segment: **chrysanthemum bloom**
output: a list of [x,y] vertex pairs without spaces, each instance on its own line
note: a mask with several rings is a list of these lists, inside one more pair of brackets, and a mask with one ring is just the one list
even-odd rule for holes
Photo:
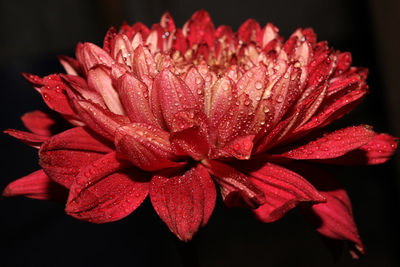
[[149,29],[142,24],[123,25],[118,32],[113,28],[108,31],[102,48],[90,43],[78,44],[75,59],[64,56],[59,58],[67,74],[54,74],[42,78],[29,74],[24,75],[42,96],[47,105],[70,124],[67,130],[54,132],[59,122],[51,115],[38,111],[26,114],[21,118],[30,132],[7,130],[7,133],[39,149],[41,169],[8,185],[3,194],[7,196],[23,195],[39,199],[66,199],[66,213],[76,218],[95,223],[104,223],[121,219],[135,210],[148,195],[156,212],[178,238],[187,242],[209,220],[214,207],[218,188],[227,207],[249,207],[260,221],[269,222],[277,220],[297,205],[321,235],[334,239],[347,241],[353,254],[364,253],[353,218],[350,201],[346,193],[330,175],[315,167],[315,163],[342,164],[376,164],[386,162],[396,149],[396,139],[386,134],[377,134],[367,125],[353,126],[328,133],[322,131],[325,126],[338,119],[355,107],[368,91],[366,83],[367,69],[351,67],[351,54],[330,49],[326,42],[318,42],[312,29],[297,29],[286,42],[271,23],[262,28],[255,20],[247,20],[235,34],[227,25],[215,28],[208,14],[200,10],[181,28],[176,28],[169,14],[163,16],[160,23]]

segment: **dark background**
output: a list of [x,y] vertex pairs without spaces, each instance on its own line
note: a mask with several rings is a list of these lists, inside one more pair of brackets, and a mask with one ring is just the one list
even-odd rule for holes
[[[225,1],[207,0],[192,2],[182,0],[156,1],[77,1],[10,1],[0,0],[0,35],[1,129],[12,128],[23,129],[19,117],[26,112],[36,109],[46,109],[40,97],[22,77],[20,72],[29,72],[42,75],[63,71],[55,55],[64,54],[73,56],[76,43],[82,40],[101,44],[106,31],[110,25],[120,26],[124,19],[131,24],[140,20],[149,26],[158,21],[164,11],[169,10],[178,26],[182,26],[193,12],[201,8],[209,11],[216,25],[227,24],[235,29],[248,18],[255,18],[262,26],[270,21],[280,28],[280,32],[286,39],[297,27],[312,27],[318,35],[319,40],[328,40],[331,46],[342,51],[352,51],[354,65],[370,68],[369,84],[371,91],[366,100],[351,114],[336,123],[337,127],[364,123],[374,125],[374,130],[400,136],[399,67],[400,57],[399,24],[400,2],[376,0],[364,1],[323,1],[317,0],[283,1],[248,0],[242,1]],[[199,266],[317,266],[399,266],[399,222],[396,218],[399,208],[399,152],[394,159],[382,166],[356,167],[337,167],[330,169],[347,189],[352,201],[356,221],[367,252],[366,256],[357,261],[352,260],[346,252],[335,262],[317,235],[296,211],[292,211],[280,221],[270,224],[257,222],[248,211],[239,209],[226,209],[219,201],[207,226],[201,230],[192,243],[198,254]],[[21,198],[0,199],[0,266],[182,266],[181,251],[186,249],[175,238],[157,216],[148,200],[130,216],[118,222],[102,225],[94,225],[76,220],[64,214],[62,204]],[[2,164],[0,191],[10,182],[37,169],[37,151],[3,134],[1,134]]]

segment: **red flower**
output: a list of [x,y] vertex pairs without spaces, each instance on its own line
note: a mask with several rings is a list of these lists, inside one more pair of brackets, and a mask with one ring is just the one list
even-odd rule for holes
[[205,225],[212,214],[216,198],[216,184],[220,189],[223,200],[228,207],[239,206],[249,207],[262,222],[276,221],[292,208],[299,206],[306,216],[323,236],[350,242],[352,253],[363,253],[363,246],[359,238],[346,192],[327,174],[305,162],[336,164],[377,164],[387,161],[397,147],[396,140],[387,134],[377,134],[367,125],[354,126],[329,133],[321,132],[323,127],[338,119],[355,107],[368,91],[366,83],[367,69],[351,67],[351,54],[330,49],[326,42],[318,42],[312,29],[297,29],[285,43],[274,25],[268,23],[263,29],[255,20],[247,20],[235,34],[227,25],[215,28],[208,14],[199,10],[181,29],[177,28],[168,13],[150,29],[140,23],[122,26],[118,33],[113,27],[106,34],[103,49],[91,43],[77,44],[76,60],[65,56],[59,58],[68,74],[55,74],[42,78],[28,74],[24,75],[42,95],[47,105],[70,123],[69,129],[53,133],[59,124],[53,115],[36,111],[21,117],[29,132],[7,129],[7,133],[39,149],[41,169],[8,185],[3,194],[7,196],[23,195],[33,198],[44,199],[63,198],[67,192],[66,213],[79,219],[97,223],[103,223],[118,220],[130,214],[149,196],[156,212],[178,238],[185,241],[190,240],[199,227]]

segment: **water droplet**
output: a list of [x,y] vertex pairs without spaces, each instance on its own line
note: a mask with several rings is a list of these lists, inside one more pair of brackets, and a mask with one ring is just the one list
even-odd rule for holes
[[262,82],[258,81],[255,83],[255,88],[258,89],[258,90],[263,88],[263,86]]

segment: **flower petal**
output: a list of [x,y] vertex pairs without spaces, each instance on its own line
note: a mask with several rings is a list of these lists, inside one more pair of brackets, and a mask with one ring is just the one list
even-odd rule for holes
[[23,122],[25,127],[31,131],[33,133],[44,136],[50,136],[55,133],[53,132],[57,130],[58,130],[56,119],[56,114],[51,113],[47,113],[38,110],[30,112],[24,114],[21,118]]
[[252,208],[256,208],[265,203],[265,196],[263,192],[255,185],[251,182],[249,178],[235,169],[223,163],[207,159],[202,161],[202,163],[213,176],[215,178],[216,182],[220,184],[221,188],[221,192],[224,199],[224,203],[229,207],[239,206],[243,206]]
[[391,136],[387,134],[379,134],[375,133],[374,137],[366,144],[355,150],[351,151],[343,156],[325,161],[323,162],[326,163],[344,165],[370,165],[381,164],[389,160],[394,153],[397,148],[398,139]]
[[183,33],[187,38],[189,42],[189,46],[191,47],[196,44],[200,44],[205,43],[211,48],[213,44],[214,40],[214,31],[215,31],[213,23],[208,13],[203,10],[201,10],[194,13],[187,23],[183,27]]
[[326,199],[326,203],[321,203],[308,207],[304,206],[301,210],[306,217],[314,226],[318,232],[324,236],[337,240],[343,240],[351,243],[350,252],[354,258],[358,258],[358,254],[364,254],[364,247],[360,239],[356,225],[353,217],[351,203],[349,198],[346,192],[330,174],[318,168],[309,166],[298,166],[297,168],[302,171],[307,178],[319,191]]
[[72,75],[81,75],[81,69],[78,61],[70,57],[61,55],[62,56],[58,56],[58,58],[61,64],[64,68],[67,74]]
[[149,101],[149,91],[147,85],[128,72],[120,77],[117,84],[117,89],[121,100],[126,111],[127,115],[132,122],[147,123],[158,127],[158,123],[155,118],[152,112]]
[[128,215],[136,209],[141,204],[148,194],[149,186],[147,179],[146,174],[136,169],[121,170],[130,165],[119,161],[116,158],[115,152],[112,152],[99,159],[82,169],[76,178],[70,189],[70,193],[66,207],[66,213],[78,219],[96,223],[104,223],[119,220]]
[[260,46],[261,44],[260,40],[262,36],[260,35],[261,29],[259,23],[253,19],[248,19],[240,26],[238,30],[238,34],[239,38],[243,43],[248,44],[251,42],[258,43]]
[[159,170],[170,167],[180,166],[182,163],[171,161],[176,158],[172,152],[169,140],[169,133],[160,129],[144,123],[134,123],[118,128],[115,134],[115,143],[118,157],[129,160],[136,166],[144,170],[151,171]]
[[135,49],[133,57],[133,64],[132,69],[135,74],[140,78],[144,75],[145,75],[153,77],[157,74],[155,61],[153,56],[147,47],[140,45]]
[[38,170],[7,185],[2,194],[4,197],[23,196],[30,198],[44,200],[49,200],[64,201],[67,199],[68,191],[64,188],[53,181],[45,174],[43,170]]
[[73,99],[72,102],[74,107],[79,115],[80,119],[86,123],[90,128],[98,133],[103,136],[113,141],[115,132],[118,128],[122,126],[130,123],[128,117],[115,114],[103,108],[99,105],[87,100],[81,100]]
[[216,193],[215,186],[210,176],[203,166],[199,165],[185,172],[182,176],[178,175],[170,177],[160,176],[154,176],[151,181],[150,196],[153,206],[159,216],[167,225],[171,231],[180,239],[184,241],[189,241],[198,230],[199,227],[205,225],[210,217],[215,205]]
[[87,131],[81,127],[76,127],[61,133],[52,137],[46,142],[42,146],[39,152],[41,166],[49,177],[56,182],[68,188],[69,188],[76,176],[82,168],[94,161],[103,156],[103,154],[111,152],[112,150],[101,137]]
[[[132,68],[133,64],[133,57],[134,51],[132,47],[131,43],[127,36],[122,34],[117,34],[113,40],[112,55],[115,60],[116,58],[118,63],[125,64]],[[117,60],[119,55],[121,56],[121,60]]]
[[284,216],[287,212],[301,203],[306,202],[316,203],[325,201],[324,197],[320,195],[318,191],[308,182],[298,174],[280,166],[270,163],[265,163],[263,166],[255,170],[246,173],[250,178],[251,182],[264,192],[266,200],[264,204],[257,208],[254,212],[258,219],[264,222],[272,222],[277,220]]
[[87,74],[88,85],[100,94],[104,100],[104,102],[110,111],[116,114],[121,115],[125,113],[122,106],[120,99],[117,93],[112,84],[111,71],[110,69],[102,66],[97,66],[89,70]]
[[110,67],[114,64],[114,61],[108,53],[99,47],[94,44],[90,43],[85,43],[82,46],[82,44],[77,46],[76,52],[76,56],[84,71],[86,73],[93,67],[97,65],[104,65]]
[[72,116],[75,114],[71,107],[71,106],[67,97],[66,89],[66,85],[62,82],[59,75],[50,75],[43,78],[43,86],[39,90],[44,100],[48,107],[55,111],[64,115]]
[[308,160],[313,159],[327,159],[339,157],[368,143],[373,138],[374,134],[370,126],[364,125],[356,126],[349,127],[327,134],[320,138],[310,142],[305,145],[295,148],[284,153],[280,156],[292,159],[304,159]]
[[171,135],[170,140],[172,149],[176,155],[187,155],[191,157],[196,160],[200,160],[206,157],[208,154],[210,146],[209,137],[209,125],[208,120],[206,116],[203,112],[195,110],[190,110],[186,111],[183,111],[176,114],[175,115],[171,131]]
[[4,133],[6,133],[19,140],[35,148],[40,148],[40,147],[44,141],[45,142],[49,137],[47,136],[38,135],[33,133],[26,132],[12,129],[9,129],[4,131]]
[[156,115],[161,113],[168,128],[171,128],[173,123],[174,115],[178,112],[182,111],[186,109],[191,109],[197,107],[198,103],[195,98],[191,91],[186,84],[182,80],[167,69],[165,69],[156,76],[154,81],[153,86],[151,93],[151,102],[153,111]]

